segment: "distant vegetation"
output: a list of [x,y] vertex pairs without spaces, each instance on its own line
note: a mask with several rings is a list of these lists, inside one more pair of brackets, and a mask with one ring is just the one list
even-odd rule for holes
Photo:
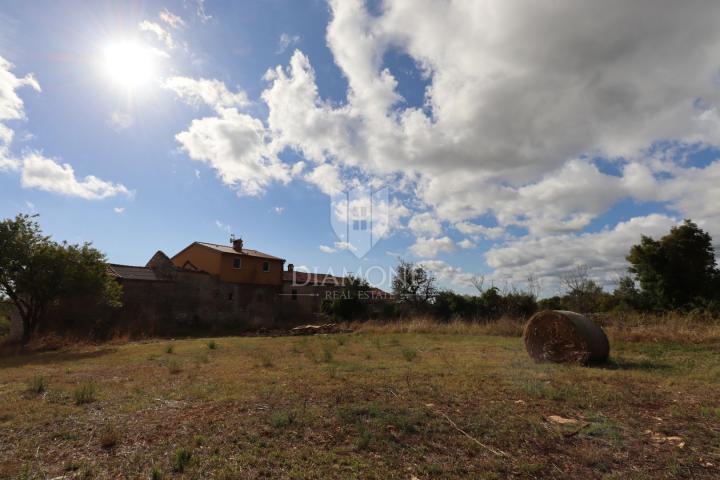
[[589,269],[581,263],[559,280],[565,289],[565,294],[542,299],[538,298],[540,288],[536,279],[531,274],[524,288],[508,287],[501,289],[494,285],[486,286],[483,277],[476,277],[473,282],[478,294],[466,295],[439,288],[432,272],[413,262],[400,260],[392,284],[393,301],[369,308],[367,303],[357,299],[356,291],[370,288],[363,280],[353,279],[344,297],[324,304],[324,312],[339,320],[366,319],[396,319],[422,317],[431,317],[441,321],[460,319],[479,321],[490,321],[505,317],[524,319],[541,309],[569,310],[587,313],[628,312],[648,313],[681,312],[715,316],[720,315],[720,278],[711,237],[690,220],[686,220],[682,225],[672,228],[669,233],[658,240],[643,236],[638,244],[631,248],[627,257],[629,264],[627,275],[619,279],[618,286],[611,292],[607,291],[591,277]]

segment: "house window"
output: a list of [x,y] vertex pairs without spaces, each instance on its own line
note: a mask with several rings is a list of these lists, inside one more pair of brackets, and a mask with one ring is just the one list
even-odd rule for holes
[[237,257],[233,259],[233,268],[236,269],[241,269],[242,265],[242,259],[239,257]]
[[233,298],[233,294],[231,291],[228,295],[228,299],[230,302]]
[[291,299],[293,300],[297,300],[297,290],[295,289],[293,289],[291,293]]
[[264,261],[262,267],[262,271],[265,272],[269,272],[270,268],[269,263],[268,261]]

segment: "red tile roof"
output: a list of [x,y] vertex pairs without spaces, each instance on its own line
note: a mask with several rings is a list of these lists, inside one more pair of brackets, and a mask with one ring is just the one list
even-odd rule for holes
[[277,257],[255,250],[243,248],[241,252],[239,252],[231,246],[211,243],[205,242],[193,242],[195,243],[212,249],[223,253],[236,254],[241,253],[240,254],[249,256],[269,259],[274,260],[284,261],[284,259]]
[[145,267],[113,264],[108,264],[107,269],[110,276],[117,278],[128,280],[151,281],[164,281],[164,279],[160,278],[153,269]]

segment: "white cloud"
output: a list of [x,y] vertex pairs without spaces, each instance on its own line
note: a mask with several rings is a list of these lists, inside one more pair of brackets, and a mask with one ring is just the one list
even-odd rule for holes
[[304,179],[318,187],[322,192],[330,196],[335,196],[340,194],[344,189],[344,185],[340,177],[340,169],[334,165],[328,164],[322,164],[317,166],[310,172],[304,176]]
[[[554,2],[435,2],[431,0],[387,0],[378,14],[369,14],[362,0],[331,0],[332,19],[327,30],[327,42],[336,64],[349,84],[344,100],[332,102],[321,97],[309,57],[297,49],[287,64],[270,69],[265,76],[267,86],[261,96],[269,111],[266,122],[215,106],[217,102],[202,100],[219,110],[216,117],[197,120],[177,138],[192,157],[212,164],[227,183],[253,195],[262,192],[270,183],[300,176],[329,195],[337,195],[353,172],[369,183],[392,176],[395,187],[418,197],[411,210],[398,202],[395,220],[415,214],[408,225],[419,237],[410,251],[425,258],[456,249],[441,227],[447,223],[467,237],[459,247],[485,239],[508,242],[489,250],[487,260],[499,274],[524,279],[526,269],[559,273],[569,258],[554,242],[579,255],[585,252],[605,275],[623,262],[626,234],[654,233],[675,220],[662,214],[631,219],[598,233],[580,233],[621,199],[665,202],[669,210],[692,218],[720,235],[719,161],[702,168],[689,167],[671,155],[673,151],[703,146],[720,147],[720,89],[718,83],[720,32],[714,20],[720,16],[720,2],[697,0],[691,9],[678,2],[651,0],[623,1],[561,0]],[[422,106],[403,100],[393,67],[384,63],[388,52],[410,56],[427,84]],[[286,147],[299,153],[304,161],[289,167],[276,158]],[[595,254],[578,247],[588,243],[622,245]],[[512,226],[527,229],[528,236],[510,238],[507,233]],[[550,252],[537,258],[525,249]]]
[[437,278],[441,283],[445,283],[463,289],[471,288],[473,285],[473,281],[476,276],[468,272],[464,272],[461,268],[453,266],[444,261],[438,260],[427,260],[418,262],[418,265],[434,273]]
[[461,222],[456,224],[455,223],[455,228],[460,232],[467,235],[470,235],[477,239],[486,238],[495,240],[501,238],[504,234],[504,229],[500,227],[489,227],[469,222]]
[[462,241],[458,242],[458,246],[459,246],[464,249],[472,249],[476,246],[474,242],[469,239],[463,239]]
[[340,242],[335,242],[334,245],[337,250],[344,250],[348,251],[353,252],[357,251],[357,249],[352,243],[343,241],[338,241]]
[[280,215],[284,212],[285,208],[280,206],[277,206],[273,208],[273,210],[276,214]]
[[73,168],[68,164],[58,164],[54,160],[45,157],[39,152],[32,151],[23,157],[21,184],[23,188],[34,188],[71,197],[77,197],[90,200],[97,200],[115,196],[120,194],[131,196],[131,192],[123,185],[105,181],[91,175],[85,177],[81,180],[77,180]]
[[169,49],[175,48],[175,43],[171,34],[160,25],[154,22],[145,20],[139,23],[138,28],[142,31],[149,32],[155,35],[157,39],[164,43],[165,46]]
[[262,122],[248,115],[242,114],[233,108],[220,109],[218,117],[209,117],[193,120],[188,129],[176,135],[177,140],[192,159],[205,162],[214,168],[224,183],[236,189],[239,194],[254,196],[260,195],[271,182],[276,181],[287,183],[290,179],[289,168],[271,152],[267,144],[267,136]]
[[357,248],[351,243],[343,241],[334,242],[334,248],[326,245],[320,245],[319,248],[322,252],[327,254],[334,253],[345,250],[351,252],[356,252]]
[[198,107],[203,103],[217,110],[232,107],[243,107],[248,105],[249,101],[245,92],[241,90],[235,93],[229,91],[223,82],[213,79],[194,79],[186,77],[175,76],[165,80],[164,87],[175,92],[177,96],[185,102],[193,106]]
[[336,249],[326,245],[320,245],[319,248],[323,253],[328,253],[328,254],[337,252],[336,251]]
[[428,235],[437,236],[441,234],[443,230],[440,222],[429,212],[424,212],[413,216],[409,221],[408,226],[413,233],[417,235]]
[[[676,3],[641,0],[631,4],[614,0],[611,8],[589,1],[562,1],[551,4],[483,1],[439,4],[426,0],[398,0],[386,2],[380,15],[369,15],[361,1],[333,1],[327,40],[336,62],[350,84],[346,102],[334,105],[320,99],[309,59],[296,50],[287,69],[276,67],[265,76],[270,84],[262,95],[269,108],[268,125],[276,145],[297,149],[309,160],[359,168],[375,176],[401,171],[418,183],[417,195],[443,219],[458,224],[486,214],[494,215],[500,228],[519,224],[535,235],[580,231],[619,199],[648,197],[648,190],[636,182],[643,179],[606,175],[583,156],[631,159],[631,165],[639,164],[648,148],[659,140],[720,144],[720,120],[717,111],[720,95],[716,82],[718,63],[705,53],[720,49],[720,33],[709,18],[720,11],[720,3],[699,0],[702,6],[691,10]],[[403,103],[394,75],[383,63],[385,54],[393,49],[411,56],[429,81],[423,110]],[[635,166],[622,173],[636,175]]]
[[29,74],[21,78],[14,75],[11,71],[13,65],[8,61],[0,56],[0,121],[9,120],[16,120],[25,118],[23,102],[15,91],[24,86],[29,86],[39,92],[41,91],[39,83],[35,79],[33,75]]
[[421,237],[417,238],[415,243],[410,247],[410,251],[416,256],[426,258],[432,258],[441,252],[451,252],[455,251],[455,243],[448,237],[446,236],[441,238],[431,238]]
[[215,223],[216,227],[224,232],[230,235],[232,231],[232,227],[230,225],[222,223],[220,220],[216,220]]
[[39,84],[31,73],[21,78],[14,75],[11,70],[14,66],[0,55],[0,172],[5,171],[14,171],[20,168],[21,162],[11,154],[9,147],[14,137],[14,131],[2,122],[9,120],[20,120],[25,118],[24,105],[22,99],[17,95],[16,90],[24,86],[29,86],[38,92],[41,90]]
[[20,161],[13,157],[8,147],[12,141],[14,134],[13,130],[0,123],[0,172],[5,171],[16,171],[20,166]]
[[492,248],[485,253],[487,264],[494,269],[494,278],[507,280],[515,283],[524,281],[529,274],[533,274],[549,288],[558,288],[558,280],[571,271],[578,265],[587,266],[591,275],[603,284],[609,285],[627,270],[626,256],[631,246],[639,242],[642,234],[659,237],[667,233],[678,220],[661,214],[653,214],[643,217],[638,217],[617,224],[614,228],[592,233],[585,233],[578,235],[569,234],[519,239]]
[[159,18],[165,23],[171,27],[175,29],[185,27],[185,23],[183,19],[179,16],[171,12],[165,7],[159,14]]
[[290,35],[286,33],[281,33],[278,43],[278,47],[275,54],[280,54],[284,52],[291,46],[297,44],[300,40],[300,35]]
[[130,128],[134,123],[134,119],[132,115],[128,113],[122,112],[113,112],[110,117],[109,121],[111,126],[117,131],[121,131]]
[[123,214],[125,210],[125,208],[123,207],[115,207],[114,206],[113,211],[118,214]]

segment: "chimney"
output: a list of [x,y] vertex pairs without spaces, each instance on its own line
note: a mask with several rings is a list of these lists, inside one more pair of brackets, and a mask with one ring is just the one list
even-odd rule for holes
[[242,238],[232,238],[232,243],[233,249],[237,251],[242,253],[243,246],[243,242]]
[[291,273],[294,271],[294,264],[290,263],[289,265],[288,263],[287,270],[290,274]]

